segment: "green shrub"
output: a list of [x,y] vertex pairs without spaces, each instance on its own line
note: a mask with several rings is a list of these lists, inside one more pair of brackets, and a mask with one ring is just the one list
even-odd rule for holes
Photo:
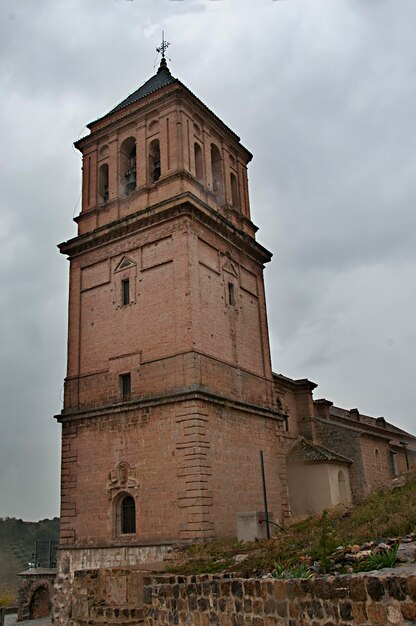
[[5,592],[3,592],[0,596],[0,607],[6,607],[11,606],[16,603],[16,596],[11,593]]
[[328,518],[328,511],[324,510],[320,521],[321,531],[319,541],[318,557],[321,573],[327,573],[331,569],[332,563],[330,557],[338,543],[334,539],[334,531],[330,526]]
[[397,543],[390,549],[386,549],[379,552],[373,554],[364,561],[361,565],[361,571],[368,571],[381,569],[386,568],[390,568],[394,566],[397,559],[399,544]]
[[283,565],[279,563],[275,563],[275,568],[271,575],[275,578],[282,579],[300,578],[305,579],[309,579],[314,575],[310,572],[308,567],[304,564],[298,564],[286,569]]

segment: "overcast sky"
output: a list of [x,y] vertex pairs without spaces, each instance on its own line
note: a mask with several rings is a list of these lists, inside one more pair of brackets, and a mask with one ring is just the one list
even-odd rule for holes
[[249,170],[253,221],[259,226],[258,240],[275,254],[265,274],[274,371],[296,378],[308,377],[319,385],[314,397],[326,397],[338,405],[381,417],[416,433],[414,401],[416,348],[415,310],[416,164],[416,1],[410,0],[2,0],[0,7],[0,216],[0,333],[0,515],[34,520],[59,514],[59,428],[52,416],[61,410],[66,361],[67,260],[57,252],[56,244],[75,235],[73,216],[79,213],[81,160],[71,143],[85,132],[85,124],[104,114],[154,73],[156,51],[164,27],[171,71],[235,131],[255,156]]

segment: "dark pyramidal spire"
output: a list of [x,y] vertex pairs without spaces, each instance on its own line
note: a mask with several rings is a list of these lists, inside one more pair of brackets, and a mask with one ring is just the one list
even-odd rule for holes
[[162,30],[162,45],[156,48],[156,49],[162,56],[157,73],[121,102],[109,112],[109,114],[113,113],[160,89],[173,82],[177,79],[172,76],[168,67],[165,55],[166,50],[170,43],[164,40],[164,34]]

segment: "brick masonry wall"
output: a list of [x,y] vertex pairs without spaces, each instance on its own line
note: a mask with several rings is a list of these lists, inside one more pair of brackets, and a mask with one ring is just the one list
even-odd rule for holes
[[229,396],[240,401],[270,408],[271,400],[271,388],[269,382],[262,377],[237,367],[231,367],[218,359],[194,351],[145,362],[141,361],[139,367],[134,357],[124,358],[122,365],[118,363],[119,371],[105,371],[80,377],[66,380],[65,387],[68,400],[68,409],[76,408],[85,409],[121,403],[118,373],[131,371],[131,399],[140,399],[151,400],[184,390],[208,389],[214,393]]
[[[121,401],[118,374],[132,370],[132,394],[146,393],[141,384],[138,372],[141,364],[161,359],[191,349],[191,339],[188,326],[182,322],[188,318],[188,300],[184,295],[187,289],[186,258],[186,228],[183,220],[173,228],[171,224],[155,227],[149,231],[141,232],[87,253],[71,261],[71,276],[69,322],[68,373],[65,408],[95,406]],[[122,306],[122,282],[125,278],[130,280],[130,305]],[[118,268],[125,258],[132,263],[124,269]],[[79,376],[78,398],[76,391]]]
[[217,408],[212,418],[211,425],[212,430],[210,452],[212,468],[211,487],[214,501],[213,512],[215,536],[236,536],[236,513],[243,512],[264,510],[260,460],[260,450],[263,450],[267,488],[269,511],[273,513],[275,520],[280,523],[288,514],[288,501],[286,483],[286,467],[285,456],[286,448],[282,441],[280,423],[275,420],[263,418],[224,406]]
[[[132,379],[132,399],[201,384],[214,392],[241,397],[251,402],[273,405],[270,360],[262,268],[235,247],[210,230],[186,217],[178,218],[174,225],[170,222],[153,226],[85,253],[71,261],[68,367],[68,373],[65,385],[65,410],[101,406],[121,401],[119,374],[130,371]],[[130,305],[121,304],[122,282],[125,278],[130,280]],[[233,284],[235,301],[232,306],[228,300],[228,284]],[[184,362],[186,353],[199,355],[191,365]]]
[[408,626],[416,624],[416,576],[414,572],[405,574],[394,573],[374,575],[356,575],[336,577],[319,577],[311,580],[237,579],[227,579],[210,575],[196,577],[164,576],[144,579],[144,622],[146,626],[161,626],[174,624],[181,626],[306,626],[389,625]]
[[[182,511],[177,507],[179,486],[178,475],[180,461],[178,457],[177,446],[183,434],[184,425],[180,420],[181,414],[190,406],[183,402],[174,405],[159,405],[148,411],[133,410],[82,421],[69,427],[76,434],[71,440],[71,469],[69,475],[62,474],[62,510],[61,543],[71,543],[79,545],[92,545],[142,542],[153,543],[179,539],[179,525],[182,521]],[[136,536],[118,536],[115,523],[115,498],[123,491],[130,493],[136,500]],[[129,478],[124,487],[118,484],[116,475],[119,462],[129,463]],[[92,441],[95,449],[101,450],[99,455],[91,453]],[[197,407],[193,406],[192,410],[197,414]],[[64,502],[64,498],[70,498],[70,502]]]
[[[185,190],[190,191],[206,204],[227,215],[228,219],[253,236],[255,231],[248,219],[250,215],[247,176],[247,163],[250,157],[234,135],[225,129],[218,119],[210,114],[185,91],[185,98],[181,86],[173,84],[165,87],[162,93],[158,91],[111,115],[112,125],[105,128],[108,118],[91,125],[92,134],[80,141],[80,148],[83,153],[83,177],[82,212],[78,219],[79,233],[85,233],[116,219],[152,205],[162,198],[171,197]],[[124,190],[125,182],[118,151],[121,144],[128,137],[134,138],[136,145],[136,189],[126,196]],[[222,153],[224,191],[223,196],[224,206],[219,207],[213,188],[213,180],[211,164],[211,143],[215,143]],[[150,179],[148,152],[150,142],[158,138],[160,145],[161,175],[156,185]],[[109,168],[108,187],[108,200],[105,204],[100,197],[98,169],[105,163]],[[196,178],[195,154],[194,147],[195,142],[201,147],[202,174]],[[235,175],[238,188],[238,203],[231,196],[230,173]],[[153,102],[157,102],[157,112],[153,108]]]
[[396,458],[397,470],[399,474],[407,472],[410,469],[416,470],[416,454],[413,450],[408,450],[407,455],[407,463],[406,460],[406,455],[403,449],[398,449],[396,446]]
[[299,417],[297,407],[296,397],[292,390],[281,384],[274,378],[273,385],[276,405],[279,410],[288,416],[288,425],[287,423],[288,432],[295,437],[298,433],[298,421]]
[[[263,509],[259,453],[264,450],[270,509],[279,521],[288,513],[284,452],[279,420],[242,410],[222,402],[213,403],[197,400],[152,406],[148,409],[121,410],[110,414],[63,424],[61,543],[79,546],[157,544],[163,542],[236,535],[236,513]],[[136,534],[127,536],[118,533],[116,519],[117,497],[124,492],[131,494],[136,501]],[[129,465],[125,484],[119,484],[118,471],[120,462]],[[91,442],[100,454],[91,454]]]
[[363,434],[361,437],[361,446],[365,480],[365,486],[368,492],[386,484],[394,478],[390,454],[390,446],[388,440],[382,440],[382,439]]
[[[56,624],[64,624],[75,571],[94,568],[133,566],[164,559],[169,550],[166,540],[176,541],[217,536],[236,536],[236,513],[251,510],[263,510],[259,452],[262,448],[264,452],[270,510],[279,521],[288,514],[284,453],[279,422],[271,418],[242,411],[225,404],[194,401],[158,406],[142,415],[133,411],[64,425],[64,440],[63,467],[68,468],[63,474],[62,532],[58,574],[55,590]],[[128,483],[135,498],[137,510],[137,534],[124,536],[115,534],[113,497],[118,493],[116,470],[119,460],[129,463]],[[91,440],[100,451],[100,455],[91,454]]]

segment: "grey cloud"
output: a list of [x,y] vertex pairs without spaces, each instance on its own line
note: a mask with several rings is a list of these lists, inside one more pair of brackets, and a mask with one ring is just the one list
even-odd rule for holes
[[60,410],[66,346],[67,261],[59,255],[55,244],[75,234],[71,218],[80,193],[80,160],[71,145],[88,122],[105,113],[151,75],[162,28],[172,45],[168,52],[172,72],[238,133],[255,156],[249,170],[253,220],[260,227],[258,240],[276,253],[265,275],[274,369],[293,377],[307,376],[319,383],[318,396],[325,395],[339,404],[384,415],[407,429],[414,429],[412,380],[416,359],[413,313],[415,306],[415,220],[416,172],[414,108],[416,85],[415,3],[411,0],[366,2],[361,0],[290,0],[283,2],[245,0],[174,2],[167,0],[72,0],[62,3],[45,0],[9,1],[0,6],[0,88],[2,95],[0,142],[4,149],[0,155],[0,277],[2,288],[0,304],[0,386],[2,431],[8,433],[0,445],[1,515],[40,517],[58,514],[59,430],[51,416]]

